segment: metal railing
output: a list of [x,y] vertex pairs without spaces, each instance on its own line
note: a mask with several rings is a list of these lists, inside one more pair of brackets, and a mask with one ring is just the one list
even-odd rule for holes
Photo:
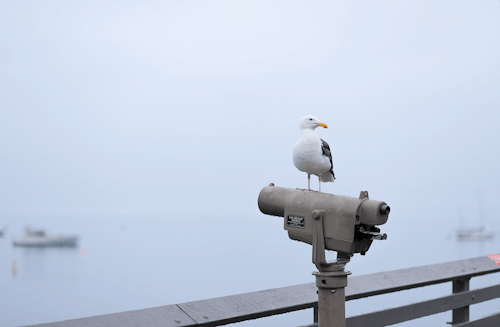
[[[500,272],[500,255],[492,255],[463,260],[404,269],[358,276],[349,277],[345,293],[346,301],[447,282],[452,282],[452,295],[389,309],[364,314],[347,318],[347,327],[362,326],[386,326],[446,311],[453,310],[453,325],[463,327],[500,326],[500,312],[474,321],[469,322],[469,306],[500,297],[500,284],[469,291],[469,282],[472,277]],[[317,321],[317,289],[315,283],[308,283],[293,286],[170,305],[91,317],[37,325],[39,327],[59,327],[118,326],[122,327],[141,326],[157,327],[163,326],[216,326],[275,315],[314,307],[314,321]],[[316,322],[309,326],[317,326]]]

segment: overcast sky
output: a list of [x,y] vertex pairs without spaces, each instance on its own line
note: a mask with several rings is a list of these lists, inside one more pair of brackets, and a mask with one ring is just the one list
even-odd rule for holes
[[[298,171],[292,163],[292,148],[299,135],[299,118],[310,113],[331,127],[317,132],[332,146],[337,182],[322,185],[324,192],[357,196],[361,190],[369,190],[371,198],[387,201],[400,221],[413,217],[456,217],[461,211],[465,216],[477,217],[480,191],[486,216],[494,215],[499,192],[500,2],[496,0],[468,1],[224,1],[0,1],[0,214],[5,217],[54,216],[158,215],[181,214],[203,216],[260,214],[256,205],[259,190],[271,182],[287,187],[307,187],[306,174]],[[312,179],[312,186],[317,190],[317,179]]]

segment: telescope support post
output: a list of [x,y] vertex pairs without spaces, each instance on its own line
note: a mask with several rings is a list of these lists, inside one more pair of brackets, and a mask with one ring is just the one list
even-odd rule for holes
[[345,286],[347,286],[347,276],[351,273],[343,271],[335,272],[316,272],[312,273],[316,276],[316,285],[318,288],[318,327],[346,327],[345,312]]
[[325,250],[323,224],[324,210],[314,210],[312,214],[315,226],[313,229],[313,261],[319,271],[312,274],[316,276],[316,285],[318,288],[318,308],[317,310],[319,327],[346,327],[345,312],[345,288],[347,285],[347,276],[352,273],[344,270],[346,264],[350,258],[349,254],[339,253],[336,261],[331,262],[327,262],[325,258]]

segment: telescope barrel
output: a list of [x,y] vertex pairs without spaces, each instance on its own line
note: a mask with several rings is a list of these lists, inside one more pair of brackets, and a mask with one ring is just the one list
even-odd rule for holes
[[372,226],[386,224],[390,211],[390,207],[383,201],[372,200],[367,198],[360,199],[352,197],[307,191],[299,189],[294,189],[278,187],[272,183],[263,188],[260,193],[258,199],[258,206],[262,213],[274,216],[285,217],[285,207],[290,206],[297,207],[300,202],[303,209],[311,205],[316,209],[320,209],[337,212],[341,212],[345,215],[353,215],[356,219],[356,224],[362,224]]
[[258,199],[258,206],[262,213],[274,216],[284,217],[285,206],[285,202],[286,198],[293,190],[288,188],[276,187],[272,182],[270,185],[263,188],[260,193]]
[[[274,216],[284,217],[284,229],[288,231],[289,237],[294,240],[303,242],[313,245],[317,242],[324,242],[324,249],[332,250],[349,255],[356,253],[365,254],[374,239],[386,239],[386,234],[379,234],[380,230],[374,226],[387,223],[390,207],[384,202],[369,199],[366,191],[361,192],[359,197],[344,196],[317,192],[307,190],[278,187],[271,183],[262,189],[258,198],[258,206],[262,213]],[[317,241],[319,236],[323,241]],[[319,217],[318,212],[322,213]]]

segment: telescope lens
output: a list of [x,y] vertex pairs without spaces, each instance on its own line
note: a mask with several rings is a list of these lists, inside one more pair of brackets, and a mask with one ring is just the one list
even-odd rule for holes
[[384,204],[384,206],[383,204],[380,208],[380,213],[384,215],[388,215],[390,212],[390,208],[389,206]]

